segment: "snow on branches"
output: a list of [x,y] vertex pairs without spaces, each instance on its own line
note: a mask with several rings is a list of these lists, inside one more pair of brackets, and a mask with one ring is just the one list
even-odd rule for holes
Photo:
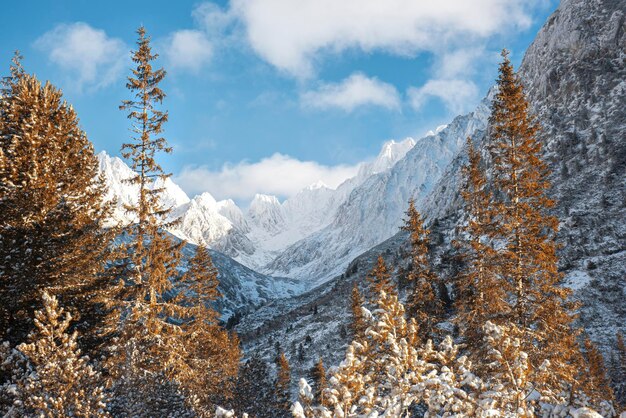
[[[355,339],[347,348],[345,358],[339,366],[330,370],[331,375],[324,393],[325,405],[314,405],[310,386],[303,378],[300,382],[299,400],[291,407],[295,418],[338,418],[361,417],[376,418],[409,416],[409,412],[421,407],[425,418],[446,417],[491,417],[512,418],[541,416],[545,418],[562,417],[595,417],[597,413],[588,408],[564,404],[550,404],[551,399],[543,399],[527,379],[529,365],[527,354],[520,349],[519,332],[514,326],[499,326],[487,321],[482,328],[489,354],[487,361],[489,372],[480,377],[473,373],[472,364],[465,355],[460,355],[460,348],[449,335],[436,347],[431,340],[420,345],[414,319],[405,320],[404,308],[395,295],[387,295],[383,290],[377,302],[377,308],[367,317],[369,327],[363,337]],[[546,362],[541,373],[550,374],[550,364]],[[605,417],[615,416],[613,411],[602,411]]]

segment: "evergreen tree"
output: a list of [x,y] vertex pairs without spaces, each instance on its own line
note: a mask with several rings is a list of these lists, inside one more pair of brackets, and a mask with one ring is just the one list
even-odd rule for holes
[[104,202],[106,184],[98,175],[98,162],[91,144],[80,127],[76,112],[63,98],[62,92],[47,82],[44,86],[35,76],[25,73],[20,62],[20,55],[16,54],[9,76],[3,79],[0,94],[0,257],[0,337],[16,344],[24,340],[34,328],[33,313],[42,306],[40,296],[42,291],[48,289],[59,297],[76,319],[73,326],[81,330],[83,346],[90,348],[97,343],[105,311],[102,304],[111,288],[111,282],[103,272],[114,230],[102,228],[102,222],[108,218],[112,207]]
[[521,418],[534,418],[533,408],[527,400],[534,389],[533,384],[542,383],[547,373],[546,365],[541,365],[541,381],[534,375],[534,382],[531,382],[531,370],[526,353],[522,351],[521,339],[524,333],[515,325],[505,326],[498,326],[488,321],[484,327],[484,336],[487,347],[487,357],[483,359],[487,371],[483,374],[492,395],[490,399],[490,407],[506,414],[516,414]]
[[[128,111],[128,117],[132,122],[133,141],[122,146],[123,156],[131,160],[131,166],[137,174],[126,181],[137,187],[139,195],[137,203],[126,208],[128,212],[136,218],[136,224],[127,226],[127,242],[120,247],[121,256],[117,264],[117,272],[125,284],[117,300],[121,318],[120,343],[111,359],[113,377],[118,379],[123,376],[131,386],[134,380],[153,375],[152,382],[165,382],[164,386],[155,388],[155,393],[163,391],[162,399],[172,399],[180,389],[173,381],[180,372],[182,362],[187,356],[181,328],[167,318],[184,318],[186,309],[168,296],[173,290],[173,282],[179,275],[178,270],[183,242],[177,243],[162,229],[169,225],[167,218],[172,208],[164,207],[160,199],[164,182],[168,177],[155,159],[158,152],[171,152],[165,139],[161,136],[163,125],[167,120],[167,113],[156,108],[166,95],[158,86],[165,76],[164,69],[152,69],[152,62],[159,56],[151,52],[150,39],[142,26],[138,31],[137,50],[133,52],[132,59],[136,64],[126,86],[134,95],[133,99],[124,101],[120,108]],[[126,396],[124,384],[114,385],[117,395]]]
[[603,356],[594,343],[587,337],[584,339],[584,356],[586,360],[586,369],[582,379],[583,389],[588,397],[590,404],[597,406],[604,401],[614,403],[614,395],[607,376],[607,372]]
[[429,230],[425,228],[423,220],[415,207],[413,199],[411,199],[406,213],[407,217],[402,229],[409,232],[409,239],[411,247],[410,254],[411,265],[407,275],[411,288],[407,304],[408,316],[415,318],[421,336],[424,341],[432,337],[436,323],[443,319],[443,306],[435,291],[435,287],[439,280],[436,274],[432,271],[428,258]]
[[326,404],[323,393],[328,386],[326,374],[326,370],[324,366],[322,358],[320,357],[314,367],[312,375],[315,388],[314,398],[320,405],[325,406]]
[[498,267],[501,277],[498,284],[507,290],[510,312],[502,312],[504,320],[518,327],[523,334],[520,339],[523,351],[527,353],[531,370],[538,370],[547,359],[551,365],[551,376],[539,390],[543,395],[550,396],[561,392],[563,382],[572,382],[575,371],[575,365],[580,354],[576,341],[576,333],[572,327],[573,317],[572,306],[568,301],[569,289],[559,286],[561,275],[558,271],[555,236],[558,226],[558,219],[548,213],[554,206],[554,201],[547,196],[550,184],[547,178],[549,172],[546,164],[541,158],[541,143],[538,138],[539,126],[536,121],[529,113],[529,105],[525,98],[522,85],[511,64],[505,50],[497,82],[498,89],[492,104],[489,135],[489,150],[493,166],[493,184],[498,193],[491,206],[500,228],[499,239],[504,243],[498,254]]
[[211,305],[221,296],[218,290],[218,273],[212,262],[208,249],[200,246],[191,260],[188,269],[181,279],[182,288],[174,302],[184,307],[184,317],[180,319],[182,323],[182,343],[185,348],[185,355],[181,357],[176,376],[198,415],[212,415],[216,405],[226,405],[232,398],[241,356],[237,336],[229,333],[218,325],[218,315]]
[[362,307],[364,304],[364,299],[362,296],[357,284],[355,283],[352,290],[351,297],[351,307],[352,317],[350,325],[352,332],[354,338],[359,338],[363,336],[365,332],[366,328],[366,324],[363,317],[362,311]]
[[100,374],[89,365],[87,357],[81,357],[81,352],[77,345],[77,333],[68,333],[72,316],[59,307],[57,299],[43,292],[43,309],[35,312],[35,329],[29,338],[32,342],[19,345],[18,349],[28,361],[27,373],[19,377],[13,382],[15,399],[12,407],[7,413],[6,417],[37,416],[54,418],[59,417],[83,417],[88,418],[109,416],[106,410],[107,399]]
[[317,411],[313,408],[314,396],[311,388],[308,383],[305,379],[301,378],[299,382],[299,387],[298,400],[291,408],[292,415],[296,418],[303,418],[316,416]]
[[491,242],[497,235],[497,225],[494,221],[492,208],[493,196],[487,189],[487,180],[480,166],[480,155],[468,138],[467,142],[468,158],[468,165],[463,168],[464,184],[461,193],[465,203],[466,222],[461,226],[462,237],[454,244],[460,248],[465,267],[456,278],[457,299],[455,304],[457,309],[456,321],[474,358],[479,359],[485,356],[485,338],[482,334],[483,326],[488,321],[497,322],[510,311],[505,287],[499,284],[497,254]]
[[391,280],[391,275],[385,262],[382,256],[380,254],[377,259],[376,264],[368,274],[367,279],[370,285],[369,291],[374,299],[382,291],[389,294],[392,293],[397,293],[396,287]]
[[240,415],[247,414],[251,417],[266,418],[272,418],[274,413],[273,405],[274,393],[273,385],[270,379],[269,372],[267,365],[262,359],[256,356],[253,356],[242,365],[239,373],[235,390],[235,395],[233,400],[234,408]]
[[291,404],[290,397],[291,372],[289,363],[283,351],[281,351],[277,359],[276,364],[277,374],[275,384],[275,407],[277,416],[289,416]]

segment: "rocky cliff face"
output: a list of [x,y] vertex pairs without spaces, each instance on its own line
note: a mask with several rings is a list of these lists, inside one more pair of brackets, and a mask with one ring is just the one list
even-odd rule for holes
[[[558,240],[563,246],[559,254],[566,285],[572,287],[583,304],[580,321],[588,333],[608,350],[618,329],[624,330],[626,319],[626,14],[626,1],[601,1],[565,0],[547,21],[526,53],[519,70],[533,111],[541,124],[545,158],[551,166],[552,195],[558,202],[556,213],[561,221]],[[422,209],[432,220],[450,217],[458,219],[461,202],[458,196],[460,169],[465,160],[464,150],[455,159],[431,195],[423,202]],[[484,144],[484,137],[476,139],[479,144]]]

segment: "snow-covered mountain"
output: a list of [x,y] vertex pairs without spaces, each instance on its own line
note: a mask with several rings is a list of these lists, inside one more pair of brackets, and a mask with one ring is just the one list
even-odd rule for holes
[[[346,199],[341,203],[327,226],[288,247],[263,269],[265,273],[285,276],[306,278],[310,286],[321,283],[343,271],[351,260],[361,253],[397,233],[410,198],[420,201],[430,192],[454,156],[468,137],[485,129],[488,113],[488,104],[485,100],[472,113],[456,117],[449,125],[441,127],[420,140],[389,169],[372,169],[376,174],[368,176],[352,189]],[[383,150],[382,154],[392,150]]]
[[[557,199],[556,213],[562,221],[557,239],[563,246],[559,254],[565,284],[574,290],[574,295],[581,303],[579,325],[609,355],[614,348],[616,331],[626,332],[626,177],[626,0],[563,0],[556,11],[550,16],[525,55],[520,71],[532,109],[542,126],[545,156],[552,169],[553,196]],[[259,354],[269,360],[275,355],[274,338],[280,335],[280,343],[287,353],[294,376],[304,376],[321,356],[330,367],[340,361],[350,335],[346,330],[350,316],[348,301],[353,283],[361,283],[380,253],[391,266],[399,266],[408,261],[403,257],[408,246],[406,233],[400,232],[351,260],[343,273],[297,297],[276,301],[243,318],[238,328],[246,352]],[[466,151],[460,142],[455,154],[418,203],[431,229],[431,260],[438,273],[451,282],[454,276],[451,246],[460,217],[461,199],[459,193],[460,169],[466,161]],[[385,188],[373,189],[381,195],[378,203],[372,199],[369,213],[362,216],[363,232],[355,222],[353,234],[357,236],[373,229],[367,226],[369,217],[376,218],[377,212],[386,210],[392,216],[387,200],[397,194],[402,197],[419,194],[419,182],[389,181],[388,195]],[[418,169],[416,157],[421,141],[385,177],[395,177],[400,170]],[[484,153],[484,122],[474,131],[473,140]],[[347,203],[345,212],[360,217],[357,204],[351,212]],[[300,357],[296,349],[302,345],[306,354]],[[413,189],[407,191],[398,185],[408,185]],[[396,210],[393,221],[400,221]]]
[[[551,168],[552,195],[557,201],[555,212],[561,222],[557,238],[562,247],[559,252],[560,268],[565,276],[564,282],[575,291],[575,295],[582,303],[580,323],[588,334],[608,352],[618,330],[625,331],[626,295],[626,0],[563,0],[556,11],[551,15],[526,52],[519,70],[532,110],[541,124],[544,156]],[[459,190],[460,168],[467,158],[464,149],[448,168],[431,195],[425,200],[422,209],[431,219],[458,219],[460,206]],[[484,149],[484,138],[477,138],[477,145]],[[442,233],[453,234],[452,228],[443,228]]]
[[[105,182],[107,186],[107,199],[117,199],[117,204],[112,217],[114,222],[128,223],[133,221],[132,217],[125,211],[125,205],[132,205],[136,203],[138,198],[138,185],[129,184],[128,180],[134,177],[135,173],[124,161],[117,157],[112,157],[102,150],[97,156],[99,163],[99,173],[104,175]],[[172,207],[176,208],[189,202],[189,198],[183,190],[169,178],[164,181],[158,179],[152,187],[164,188],[164,192],[162,195],[162,201],[165,207]]]
[[[356,176],[347,180],[334,190],[319,182],[302,189],[299,193],[283,202],[279,201],[277,197],[259,194],[253,199],[248,209],[244,211],[231,200],[216,201],[208,191],[191,199],[175,184],[169,178],[164,183],[163,205],[173,208],[172,217],[180,220],[169,232],[194,244],[202,244],[219,251],[256,270],[263,271],[290,246],[308,237],[334,222],[339,207],[347,201],[354,189],[361,186],[372,177],[389,171],[415,144],[414,139],[408,138],[400,142],[390,141],[385,143],[376,159],[362,164]],[[133,171],[121,160],[103,152],[98,155],[101,169],[109,187],[109,198],[115,197],[118,203],[114,219],[123,222],[132,222],[123,206],[134,203],[137,189],[124,180],[133,177]],[[271,273],[281,275],[279,270]]]

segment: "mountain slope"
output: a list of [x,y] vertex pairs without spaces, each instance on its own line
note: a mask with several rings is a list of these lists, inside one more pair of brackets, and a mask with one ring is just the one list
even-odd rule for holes
[[[219,251],[250,267],[258,270],[274,260],[285,248],[325,227],[331,223],[340,205],[346,201],[352,191],[371,177],[387,171],[415,145],[415,141],[409,137],[403,141],[386,141],[376,159],[362,164],[356,176],[347,180],[333,190],[319,182],[305,188],[297,194],[281,203],[275,196],[256,195],[245,213],[232,200],[216,201],[208,191],[191,199],[175,184],[169,178],[164,182],[163,205],[173,208],[172,217],[180,221],[170,229],[173,234],[191,243],[204,245]],[[108,156],[105,152],[99,154],[100,170],[109,185],[109,199],[117,198],[117,206],[113,220],[125,223],[133,222],[123,207],[135,203],[136,188],[125,181],[135,174],[120,158]]]
[[[579,324],[607,352],[611,351],[617,329],[626,332],[626,28],[624,16],[626,1],[605,0],[601,1],[565,0],[547,21],[526,53],[520,71],[532,108],[542,124],[545,155],[552,168],[553,195],[558,199],[556,213],[562,221],[558,239],[564,246],[559,253],[566,284],[573,288],[582,305]],[[391,265],[399,266],[407,262],[402,257],[407,247],[406,233],[400,232],[352,260],[342,274],[296,298],[275,301],[243,319],[239,328],[247,353],[258,352],[270,360],[273,353],[272,341],[277,338],[288,354],[295,376],[304,376],[320,355],[328,365],[337,364],[350,337],[344,330],[349,320],[349,290],[354,282],[363,283],[365,274],[370,270],[378,254],[382,254]],[[431,229],[431,259],[438,272],[447,279],[453,278],[455,265],[451,261],[451,241],[461,217],[459,190],[460,169],[466,160],[465,150],[460,148],[429,193],[417,202]],[[472,137],[484,154],[485,135],[479,128]],[[401,196],[420,192],[413,182],[411,190],[389,189]],[[315,356],[306,355],[301,360],[295,350],[302,343],[306,353],[315,352]],[[406,155],[407,169],[419,167],[408,162],[415,149]],[[387,204],[381,201],[372,207],[383,207]],[[400,168],[402,160],[392,172]],[[317,305],[318,315],[312,308]]]
[[482,102],[472,113],[455,118],[450,124],[434,133],[419,140],[411,150],[390,169],[368,178],[360,185],[352,190],[346,201],[339,206],[330,224],[323,229],[290,246],[262,270],[267,273],[292,277],[305,277],[311,286],[321,283],[344,270],[350,260],[362,252],[395,234],[400,226],[410,198],[421,200],[430,192],[448,164],[468,137],[485,129],[488,112],[487,102]]
[[[558,241],[564,246],[559,252],[561,270],[565,273],[565,283],[573,288],[583,304],[580,321],[591,336],[606,347],[610,345],[618,328],[624,330],[626,314],[626,163],[626,25],[624,17],[626,1],[605,0],[601,1],[565,0],[547,21],[526,53],[519,71],[533,112],[541,124],[545,158],[551,166],[552,195],[558,202],[555,212],[561,221]],[[461,201],[458,196],[460,169],[467,156],[462,151],[421,207],[431,220],[447,217],[459,218]],[[484,138],[478,142],[484,149]]]

